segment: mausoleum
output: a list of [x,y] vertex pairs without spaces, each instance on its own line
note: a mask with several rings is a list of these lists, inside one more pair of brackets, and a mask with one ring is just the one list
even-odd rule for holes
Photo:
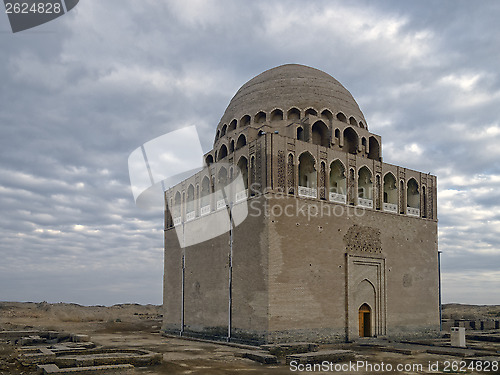
[[[204,155],[206,168],[165,192],[165,227],[164,332],[200,337],[255,343],[294,341],[339,342],[369,336],[396,338],[413,338],[435,335],[439,330],[436,176],[382,162],[382,137],[369,131],[368,122],[350,92],[329,74],[307,66],[289,64],[268,70],[245,83],[233,97],[215,130],[214,148]],[[183,247],[176,232],[180,230],[201,233],[222,214],[228,217],[229,227],[208,240]],[[244,183],[232,188],[232,194],[219,193],[239,175]],[[246,213],[243,220],[235,222],[237,208]]]

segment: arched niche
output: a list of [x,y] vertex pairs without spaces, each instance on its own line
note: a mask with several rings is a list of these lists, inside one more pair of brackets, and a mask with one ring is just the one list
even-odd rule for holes
[[271,121],[279,121],[283,120],[283,111],[279,109],[276,109],[271,112],[271,116],[270,117]]
[[368,158],[371,159],[376,160],[380,160],[380,147],[379,143],[375,137],[371,136],[369,138],[369,149]]
[[373,185],[372,174],[368,167],[364,166],[358,170],[358,205],[366,207],[373,208]]
[[294,108],[289,109],[287,113],[287,119],[290,120],[300,120],[301,116],[301,113],[299,109],[294,107]]
[[397,213],[398,211],[398,197],[397,182],[395,176],[390,172],[385,175],[383,181],[383,207],[384,211],[387,211]]
[[246,143],[246,138],[244,134],[241,134],[238,138],[237,142],[236,143],[235,150],[237,150],[245,146],[247,142]]
[[238,170],[239,168],[239,174],[240,172],[244,183],[244,188],[245,190],[248,189],[248,161],[246,157],[242,156],[239,160],[237,164]]
[[228,154],[228,150],[226,145],[224,143],[220,148],[217,156],[217,160],[219,161],[225,158]]
[[299,164],[298,168],[299,172],[299,196],[303,196],[307,197],[316,198],[317,196],[317,172],[315,166],[315,160],[313,156],[308,152],[303,152],[299,157]]
[[252,118],[248,115],[245,115],[241,118],[240,123],[240,127],[244,127],[250,125],[251,119]]
[[313,124],[312,129],[312,143],[318,145],[326,147],[328,147],[330,142],[329,139],[328,132],[328,128],[326,124],[322,121],[318,121]]
[[345,168],[343,164],[340,160],[334,160],[330,165],[330,173],[329,178],[330,182],[329,191],[329,197],[330,201],[334,201],[340,203],[347,203],[346,201],[347,189]]
[[210,212],[210,193],[211,193],[209,177],[205,176],[202,181],[201,187],[201,191],[200,196],[201,194],[201,200],[200,204],[202,212],[203,215],[203,209],[205,208],[205,212],[207,209],[206,207],[208,207],[208,212]]
[[186,204],[186,216],[187,220],[193,218],[189,216],[194,216],[195,206],[195,191],[194,187],[191,183],[187,189]]
[[345,151],[351,154],[357,154],[358,149],[359,139],[358,135],[354,129],[350,127],[348,127],[344,130],[343,135],[343,147]]
[[406,199],[407,207],[407,214],[414,216],[420,216],[420,196],[419,187],[417,181],[412,177],[407,184],[407,195]]

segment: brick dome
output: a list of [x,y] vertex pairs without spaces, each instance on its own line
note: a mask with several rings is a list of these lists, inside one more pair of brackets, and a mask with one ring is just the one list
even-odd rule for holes
[[[252,118],[260,113],[264,113],[269,121],[273,110],[277,109],[283,112],[285,120],[289,110],[295,108],[304,111],[311,108],[319,114],[327,109],[334,117],[338,115],[350,119],[351,124],[355,122],[360,127],[367,128],[364,116],[350,92],[338,81],[328,74],[315,68],[297,64],[287,64],[270,69],[256,76],[242,86],[233,97],[219,123],[218,129],[235,121],[239,122],[245,116]],[[275,126],[284,126],[276,122]]]

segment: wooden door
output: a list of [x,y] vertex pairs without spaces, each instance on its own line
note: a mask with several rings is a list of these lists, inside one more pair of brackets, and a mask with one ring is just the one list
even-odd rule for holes
[[371,337],[371,308],[365,302],[359,309],[359,336],[362,337]]

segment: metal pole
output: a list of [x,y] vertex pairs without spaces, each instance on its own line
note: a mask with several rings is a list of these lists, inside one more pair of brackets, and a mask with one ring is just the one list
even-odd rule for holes
[[182,248],[182,273],[181,294],[181,323],[180,336],[182,336],[184,332],[185,322],[185,267],[186,263],[185,258],[184,235],[184,221],[182,224],[182,228],[183,232],[182,241],[183,243],[181,244]]
[[441,253],[443,252],[439,251],[438,252],[438,266],[439,286],[439,311],[440,327],[440,331],[442,331],[442,299],[441,280]]
[[229,291],[228,314],[228,327],[227,342],[230,342],[231,338],[232,318],[232,268],[233,246],[233,241],[232,218],[232,202],[230,202],[229,207],[229,236],[229,243],[230,247],[229,256],[229,285],[228,283]]
[[[164,266],[165,264],[166,255],[167,243],[167,239],[166,239],[168,227],[167,221],[168,215],[168,201],[165,189],[164,181],[162,180],[161,184],[164,198],[164,208],[165,206],[164,213],[164,245]],[[163,314],[166,318],[165,309],[165,300],[163,300],[163,307],[162,305]],[[165,284],[165,274],[163,279],[164,285],[164,291],[166,286]],[[161,320],[165,323],[165,318]],[[165,265],[164,267],[164,273],[166,270]],[[165,293],[163,293],[163,296],[165,296]],[[164,323],[163,326],[165,326]]]

